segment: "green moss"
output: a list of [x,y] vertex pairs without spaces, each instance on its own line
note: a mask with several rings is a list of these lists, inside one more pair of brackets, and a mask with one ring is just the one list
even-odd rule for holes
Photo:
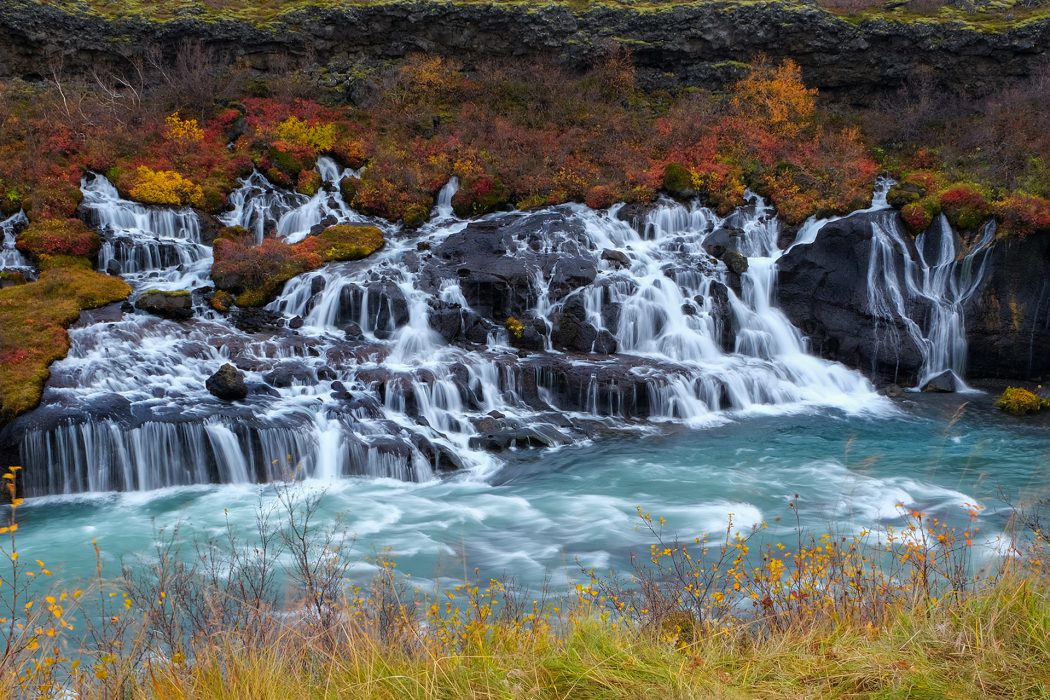
[[0,422],[6,421],[36,406],[39,402],[50,363],[65,356],[69,346],[66,328],[77,320],[82,310],[98,307],[127,298],[131,288],[121,279],[94,272],[86,260],[60,256],[47,256],[41,259],[42,271],[38,281],[0,290]]
[[323,262],[358,260],[373,254],[384,246],[385,242],[382,231],[372,226],[339,225],[326,228],[321,234],[309,237],[296,246],[301,252],[317,254]]
[[688,169],[677,163],[671,163],[666,166],[662,182],[663,189],[673,196],[680,197],[689,197],[695,195],[695,191],[693,185],[692,176]]
[[191,290],[169,290],[151,289],[143,292],[143,296],[150,295],[161,295],[169,297],[187,297],[192,295]]

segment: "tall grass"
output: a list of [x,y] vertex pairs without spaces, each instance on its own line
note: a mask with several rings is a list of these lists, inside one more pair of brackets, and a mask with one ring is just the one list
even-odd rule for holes
[[972,548],[980,511],[970,508],[970,525],[958,531],[921,513],[905,511],[907,526],[851,536],[807,535],[797,523],[793,547],[781,540],[760,546],[762,526],[742,530],[730,524],[720,538],[682,540],[665,530],[661,519],[638,513],[653,547],[623,575],[585,570],[573,594],[523,590],[509,582],[474,578],[448,590],[422,591],[412,588],[388,557],[376,557],[377,573],[362,587],[347,584],[349,542],[343,532],[316,519],[320,495],[305,496],[292,486],[278,486],[276,505],[260,510],[257,531],[247,538],[229,528],[225,536],[180,550],[177,533],[158,533],[158,550],[112,577],[105,577],[99,551],[96,580],[82,590],[42,592],[49,573],[44,562],[25,563],[17,555],[17,471],[7,478],[11,500],[0,592],[4,594],[0,697],[157,698],[490,698],[987,697],[1050,697],[1050,579],[1044,569],[1048,540],[1037,514],[1019,512],[1011,554],[982,569],[973,563]]

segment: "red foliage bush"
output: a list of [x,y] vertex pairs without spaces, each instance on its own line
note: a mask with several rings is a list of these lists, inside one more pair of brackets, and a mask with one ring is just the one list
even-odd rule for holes
[[77,219],[44,219],[34,221],[17,236],[16,245],[21,252],[38,259],[42,256],[63,256],[88,257],[96,255],[100,246],[100,238],[96,232]]
[[1050,200],[1040,197],[1021,192],[1016,192],[1001,201],[997,202],[994,207],[996,214],[1002,222],[1001,233],[1017,235],[1022,238],[1040,231],[1050,231]]
[[991,214],[992,208],[985,194],[978,185],[971,183],[955,183],[939,193],[940,208],[954,227],[971,230],[981,225]]

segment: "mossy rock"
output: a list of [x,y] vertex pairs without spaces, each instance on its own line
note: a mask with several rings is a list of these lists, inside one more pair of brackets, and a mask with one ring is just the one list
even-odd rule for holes
[[185,320],[191,318],[193,314],[193,306],[192,295],[189,290],[177,290],[173,291],[161,290],[149,290],[141,295],[135,302],[135,307],[152,314],[173,320]]
[[28,283],[28,281],[23,273],[15,270],[0,270],[0,289],[22,285]]
[[666,166],[662,182],[662,188],[669,194],[677,198],[684,199],[693,197],[697,194],[693,184],[692,175],[688,169],[681,165],[676,163],[671,163]]
[[1016,387],[1007,387],[994,406],[1007,413],[1016,416],[1021,416],[1037,412],[1050,407],[1050,398],[1044,398],[1027,389]]
[[323,262],[358,260],[369,256],[381,249],[386,243],[381,230],[373,226],[337,225],[329,227],[316,236],[309,237],[300,243],[298,247],[307,252],[317,254]]
[[235,302],[233,295],[226,291],[222,290],[216,290],[212,295],[210,301],[210,305],[214,310],[224,314],[228,313]]
[[901,183],[892,187],[887,194],[887,200],[890,205],[896,209],[900,209],[908,205],[919,201],[925,194],[925,190],[917,184],[911,183]]

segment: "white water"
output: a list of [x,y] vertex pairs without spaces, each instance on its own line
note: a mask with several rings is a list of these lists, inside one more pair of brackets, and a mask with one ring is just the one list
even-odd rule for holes
[[967,348],[964,307],[984,281],[988,253],[994,240],[995,226],[994,221],[987,224],[968,250],[961,250],[957,237],[944,217],[940,216],[931,228],[915,238],[913,255],[898,217],[893,216],[873,222],[868,274],[868,307],[877,323],[882,320],[880,339],[899,349],[901,339],[897,330],[898,322],[904,327],[909,338],[920,350],[923,360],[918,386],[947,370],[953,373],[960,388],[966,390],[964,381]]
[[0,247],[0,271],[5,270],[28,271],[32,269],[28,262],[16,248],[16,234],[29,223],[23,211],[19,211],[17,214],[0,221],[0,234],[2,234],[2,247]]
[[[180,324],[138,313],[73,329],[70,356],[56,364],[39,415],[43,427],[29,429],[20,445],[30,494],[147,489],[190,484],[263,482],[291,475],[330,479],[355,474],[426,482],[442,469],[458,468],[465,478],[487,478],[505,461],[489,448],[562,445],[613,429],[638,430],[674,421],[700,427],[767,414],[833,409],[853,414],[883,414],[893,411],[861,374],[809,354],[804,339],[773,304],[779,223],[760,197],[732,217],[749,269],[736,281],[725,265],[702,252],[705,240],[728,223],[709,209],[663,201],[636,228],[616,218],[617,209],[596,212],[580,205],[485,217],[480,232],[452,215],[453,181],[440,193],[432,221],[412,235],[382,221],[388,246],[366,261],[333,264],[291,280],[268,309],[274,320],[303,319],[299,330],[244,331],[198,302],[194,319]],[[116,263],[137,289],[196,289],[206,285],[211,249],[200,243],[200,225],[193,211],[147,207],[124,201],[103,177],[84,182],[85,208],[106,239],[101,267]],[[312,197],[276,190],[257,173],[243,181],[222,221],[294,242],[331,223],[365,221],[341,200],[339,179],[355,175],[323,159],[317,165],[328,187]],[[504,327],[503,291],[479,294],[477,284],[506,268],[525,286],[510,293],[526,299],[522,319],[540,332],[539,351],[517,354]],[[231,404],[214,399],[204,387],[207,377],[231,360],[244,372],[251,392],[247,401]],[[594,340],[584,352],[560,352],[554,337],[573,305],[581,305]],[[441,245],[458,245],[468,240],[467,260],[477,246],[503,246],[464,279],[457,268],[464,260],[442,260]],[[621,251],[630,263],[624,268],[602,258],[604,250]]]

